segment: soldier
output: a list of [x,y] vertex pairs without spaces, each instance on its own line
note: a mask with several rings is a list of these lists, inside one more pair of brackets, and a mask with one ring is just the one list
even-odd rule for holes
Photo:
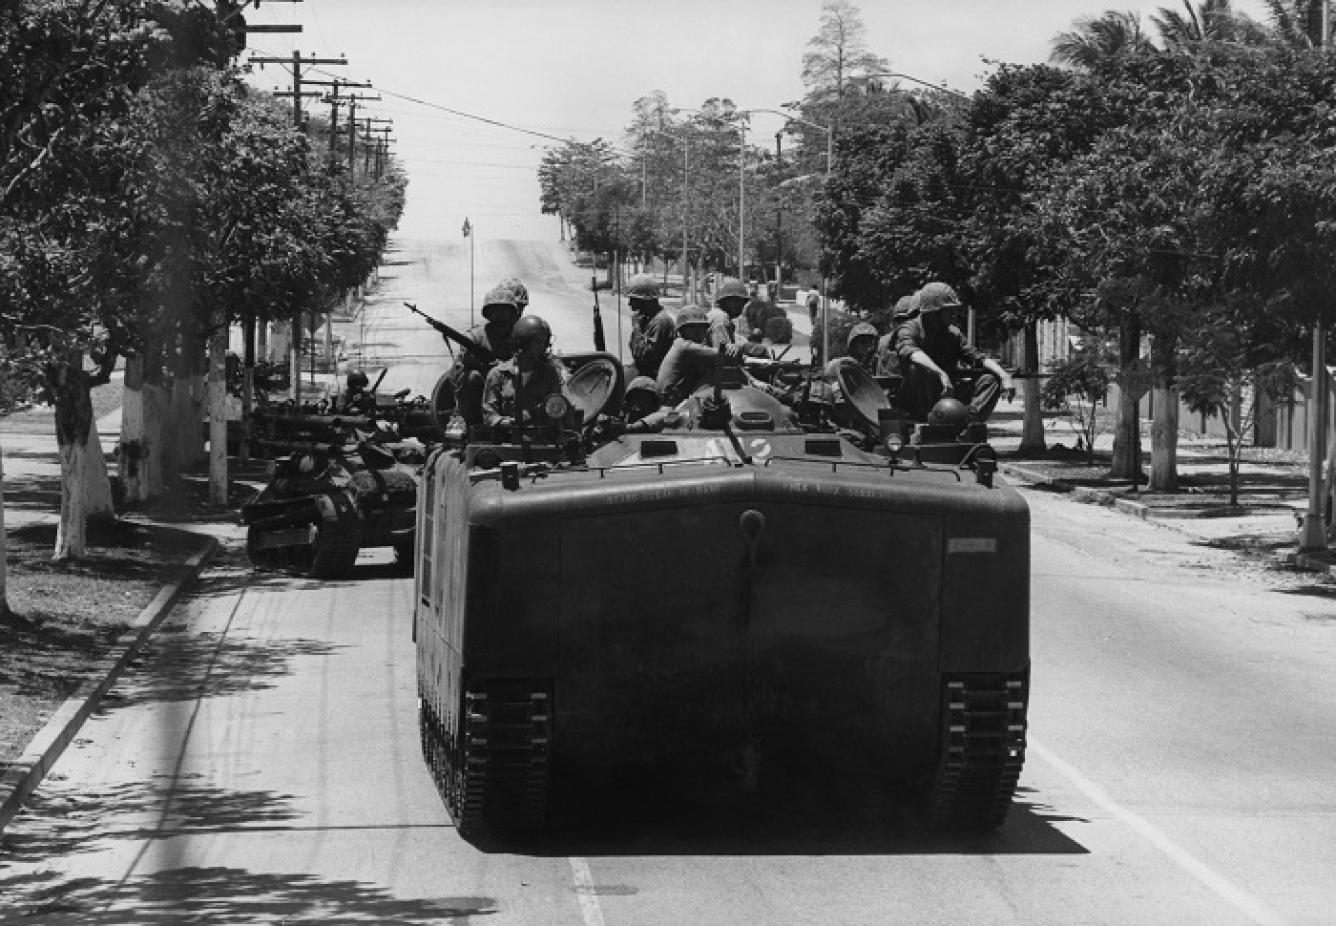
[[896,330],[895,347],[904,381],[901,394],[902,403],[908,413],[917,418],[924,419],[940,397],[956,397],[962,361],[985,370],[974,382],[968,400],[970,422],[985,422],[991,414],[1001,394],[1005,392],[1010,400],[1015,392],[1010,376],[997,361],[988,357],[968,342],[955,323],[955,313],[961,304],[954,290],[944,283],[934,282],[926,285],[916,295],[918,314],[906,320]]
[[[716,307],[707,313],[708,329],[707,345],[716,349],[721,345],[731,345],[735,344],[736,320],[743,312],[751,297],[743,283],[735,278],[725,278],[721,282],[716,294],[715,303]],[[749,342],[742,345],[741,350],[745,356],[768,357],[769,353],[760,342]]]
[[[490,351],[498,361],[509,360],[513,354],[511,339],[512,331],[528,301],[527,289],[517,280],[509,279],[492,288],[485,296],[481,312],[487,321],[470,329],[468,335],[476,343]],[[451,369],[450,379],[455,391],[456,401],[459,413],[468,425],[483,424],[482,401],[485,378],[490,366],[476,351],[464,349]]]
[[[698,306],[688,305],[679,310],[676,325],[677,337],[661,365],[657,382],[663,405],[675,406],[684,400],[704,382],[719,360],[719,351],[705,343],[711,325],[706,312]],[[725,354],[730,357],[741,356],[741,349],[730,342],[725,345]]]
[[643,377],[656,378],[663,360],[676,337],[674,322],[671,315],[659,304],[660,290],[657,282],[646,273],[632,278],[628,287],[627,295],[634,314],[630,339],[630,348],[636,370]]
[[346,390],[339,398],[337,406],[339,410],[346,412],[360,411],[364,400],[368,397],[369,377],[363,370],[355,369],[348,372],[346,379]]
[[878,333],[876,327],[867,322],[861,322],[854,325],[848,335],[846,344],[849,357],[861,366],[870,374],[875,374],[877,363],[877,353]]
[[896,335],[899,327],[917,313],[916,294],[900,297],[894,307],[889,331],[879,339],[877,350],[877,375],[898,377],[900,373],[899,357],[896,351]]
[[722,280],[716,292],[715,308],[709,310],[707,317],[709,326],[707,344],[715,349],[722,344],[733,344],[736,331],[735,321],[743,312],[751,297],[742,281],[729,277]]
[[481,402],[482,421],[487,427],[508,429],[518,422],[522,424],[534,420],[547,396],[562,392],[563,378],[558,365],[548,356],[551,340],[551,329],[544,320],[534,315],[515,321],[511,337],[515,352],[511,358],[494,366],[487,374]]
[[663,429],[668,418],[675,413],[671,409],[662,406],[660,394],[656,381],[646,376],[638,376],[626,387],[625,410],[627,422],[626,429],[627,433],[659,432]]

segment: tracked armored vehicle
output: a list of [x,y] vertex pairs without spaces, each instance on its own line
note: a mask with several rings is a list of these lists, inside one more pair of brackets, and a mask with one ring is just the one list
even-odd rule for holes
[[426,454],[423,446],[414,442],[383,443],[365,439],[348,448],[340,443],[313,444],[275,462],[271,480],[255,499],[241,509],[241,520],[247,527],[247,555],[255,568],[284,571],[314,578],[337,578],[349,575],[362,548],[391,547],[405,569],[412,567],[418,474]]
[[[851,757],[879,787],[917,794],[938,825],[986,830],[1004,822],[1024,759],[1029,677],[1029,514],[1018,493],[993,481],[996,457],[988,445],[960,445],[955,460],[930,462],[886,425],[878,399],[835,420],[828,373],[790,375],[784,402],[736,372],[727,371],[665,418],[662,430],[638,432],[635,423],[582,420],[554,400],[551,418],[506,439],[471,434],[467,445],[436,451],[426,466],[419,502],[414,624],[423,751],[457,825],[464,836],[543,826],[552,789],[567,779],[620,767],[745,770],[751,782],[799,767],[829,769],[820,757]],[[848,371],[844,388],[868,386]]]

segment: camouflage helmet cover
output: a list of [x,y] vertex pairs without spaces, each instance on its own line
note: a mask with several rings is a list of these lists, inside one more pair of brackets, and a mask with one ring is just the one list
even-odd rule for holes
[[625,293],[629,299],[648,301],[660,299],[660,288],[658,282],[651,276],[647,274],[638,274],[631,279]]
[[751,299],[750,295],[745,285],[736,278],[729,277],[722,280],[715,297],[716,304],[727,298],[734,298]]
[[527,289],[519,279],[514,277],[510,277],[502,280],[497,287],[510,289],[513,299],[514,304],[522,313],[529,303],[529,295]]
[[490,310],[504,306],[512,308],[517,312],[523,310],[516,300],[515,294],[510,287],[503,285],[498,285],[489,290],[484,297],[482,307],[482,314],[489,319],[492,317]]
[[953,288],[944,283],[938,282],[932,282],[925,285],[915,296],[920,314],[926,314],[946,308],[958,307],[962,304]]
[[860,322],[852,327],[848,334],[846,342],[846,347],[852,347],[853,343],[857,338],[866,336],[875,339],[879,336],[877,329],[871,324],[867,322]]
[[675,326],[678,331],[685,327],[692,325],[708,325],[709,321],[706,311],[698,305],[688,305],[681,308],[678,312]]

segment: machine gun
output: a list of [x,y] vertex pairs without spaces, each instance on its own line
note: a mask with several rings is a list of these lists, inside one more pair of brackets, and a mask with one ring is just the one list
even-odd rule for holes
[[419,310],[415,304],[406,301],[402,303],[413,312],[421,316],[439,333],[446,339],[459,345],[465,350],[472,352],[485,364],[494,363],[498,359],[492,351],[469,336]]

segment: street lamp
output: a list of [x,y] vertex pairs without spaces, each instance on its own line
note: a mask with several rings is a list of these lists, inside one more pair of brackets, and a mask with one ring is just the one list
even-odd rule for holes
[[969,95],[938,84],[932,83],[910,75],[898,72],[880,71],[850,77],[849,80],[867,80],[882,77],[889,77],[907,80],[925,87],[966,100],[970,99]]

